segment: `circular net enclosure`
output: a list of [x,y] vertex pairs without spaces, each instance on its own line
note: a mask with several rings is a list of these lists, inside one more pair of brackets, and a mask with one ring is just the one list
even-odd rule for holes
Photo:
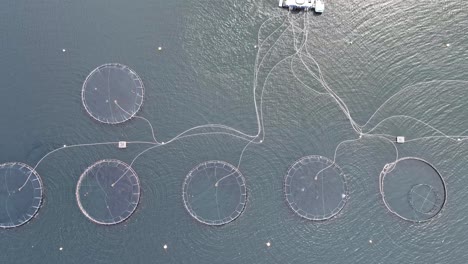
[[82,89],[82,102],[89,115],[100,122],[108,124],[115,124],[122,123],[132,118],[139,110],[143,103],[144,89],[143,83],[139,76],[131,69],[121,64],[114,63],[110,64],[105,64],[96,68],[88,75],[84,82]]
[[221,161],[208,161],[200,164],[190,171],[186,177],[183,184],[183,199],[185,207],[191,216],[198,221],[204,224],[215,226],[223,225],[231,222],[241,215],[245,207],[247,199],[247,193],[245,180],[240,171],[231,164]]
[[105,225],[111,225],[120,223],[130,217],[138,206],[140,195],[140,185],[138,177],[134,170],[130,166],[119,160],[102,160],[95,163],[86,169],[80,177],[77,184],[76,197],[79,208],[86,217],[95,223]]
[[393,163],[387,164],[384,167],[379,178],[380,191],[384,204],[390,212],[405,220],[413,222],[424,222],[429,220],[436,216],[442,209],[445,203],[447,194],[445,182],[439,172],[429,163],[421,159],[412,158],[402,158]]
[[327,220],[338,214],[344,208],[347,198],[347,189],[345,176],[341,169],[332,161],[325,157],[312,155],[304,157],[295,162],[289,169],[285,178],[284,189],[287,202],[292,210],[298,215],[306,219],[320,221]]
[[41,205],[42,201],[43,188],[41,178],[35,170],[26,164],[16,162],[10,163],[0,164],[0,228],[11,228],[20,226],[26,223],[32,219],[38,211]]

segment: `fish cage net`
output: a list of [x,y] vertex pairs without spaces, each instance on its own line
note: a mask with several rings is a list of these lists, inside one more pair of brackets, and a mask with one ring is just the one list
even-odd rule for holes
[[430,214],[434,213],[437,209],[437,205],[441,202],[441,198],[431,185],[424,184],[417,184],[412,187],[408,195],[410,205],[413,209],[419,213],[426,214]]
[[0,228],[12,228],[20,226],[30,221],[37,213],[42,203],[43,187],[41,179],[38,173],[32,168],[25,164],[17,162],[8,163],[0,164]]
[[198,165],[187,174],[183,184],[183,199],[185,207],[191,216],[198,221],[204,224],[214,226],[224,225],[233,221],[241,215],[245,207],[247,199],[247,191],[244,177],[238,169],[231,164],[221,161],[208,161]]
[[440,173],[429,163],[421,159],[412,158],[402,158],[393,163],[387,164],[383,169],[379,178],[380,192],[385,206],[390,212],[407,221],[416,222],[424,222],[432,219],[439,214],[445,204],[447,192],[444,180]]
[[90,116],[100,122],[108,124],[116,124],[125,122],[135,116],[143,103],[144,91],[144,86],[142,81],[135,71],[124,65],[116,63],[102,65],[93,70],[87,77],[84,82],[82,88],[82,102],[86,110]]
[[346,203],[348,195],[345,175],[339,166],[331,160],[325,157],[312,155],[304,157],[295,162],[289,169],[285,178],[284,187],[286,200],[292,210],[298,215],[309,220],[321,221],[330,219],[339,213],[344,207]]
[[130,166],[119,160],[101,160],[88,167],[79,178],[76,191],[76,198],[80,209],[85,216],[94,223],[105,225],[110,225],[117,224],[124,221],[130,217],[136,209],[138,205],[140,196],[140,185],[138,177],[136,173]]

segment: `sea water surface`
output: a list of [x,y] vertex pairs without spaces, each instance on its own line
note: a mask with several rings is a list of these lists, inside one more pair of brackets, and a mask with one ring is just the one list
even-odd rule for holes
[[[246,141],[224,134],[200,136],[182,139],[145,153],[132,165],[140,178],[142,195],[136,212],[122,224],[105,227],[92,223],[79,211],[75,197],[76,184],[81,173],[91,164],[100,159],[113,158],[130,163],[146,146],[131,145],[124,151],[113,145],[64,149],[47,157],[37,168],[44,185],[44,202],[36,217],[22,227],[0,231],[0,263],[466,263],[468,228],[468,146],[466,142],[449,139],[442,135],[466,136],[468,127],[468,3],[460,0],[441,0],[325,1],[326,9],[322,16],[280,9],[276,0],[191,1],[53,0],[29,1],[3,1],[0,13],[0,163],[18,161],[34,166],[45,154],[64,145],[124,140],[131,141],[152,141],[151,130],[146,122],[137,118],[120,125],[102,125],[87,115],[80,98],[83,80],[95,68],[105,63],[116,62],[127,65],[137,72],[145,84],[145,100],[139,114],[152,122],[159,141],[167,141],[191,127],[210,123],[223,124],[255,136],[258,128],[253,93],[261,110],[265,137],[262,144],[251,144],[245,151],[238,169],[245,175],[248,192],[247,207],[238,219],[221,227],[211,227],[198,223],[185,210],[182,199],[182,184],[188,171],[205,160],[221,160],[237,165]],[[386,209],[379,191],[379,174],[385,164],[395,160],[395,149],[391,142],[378,137],[360,137],[353,130],[347,117],[332,97],[326,94],[323,85],[313,78],[298,57],[286,58],[294,53],[294,45],[302,41],[300,28],[307,30],[306,45],[311,57],[303,59],[310,70],[317,72],[316,61],[328,85],[345,104],[354,121],[377,134],[405,135],[407,139],[419,139],[399,146],[398,155],[420,157],[438,168],[447,185],[447,200],[441,213],[432,221],[422,224],[404,222]],[[313,222],[300,218],[289,208],[284,198],[283,183],[289,165],[306,155],[321,155],[334,160],[347,174],[348,200],[341,213],[329,221]],[[259,66],[258,57],[265,58]]]

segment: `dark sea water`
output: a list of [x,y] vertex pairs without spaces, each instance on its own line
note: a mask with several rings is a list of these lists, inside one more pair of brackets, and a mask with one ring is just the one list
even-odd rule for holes
[[[79,176],[88,166],[101,159],[118,159],[130,164],[135,156],[149,146],[142,144],[131,144],[123,151],[113,144],[61,149],[47,156],[37,168],[44,185],[43,205],[34,219],[24,226],[0,231],[0,263],[398,263],[466,263],[468,256],[468,144],[465,140],[468,135],[468,3],[461,0],[442,0],[326,1],[322,16],[280,9],[276,0],[191,1],[183,0],[162,1],[82,0],[19,1],[3,1],[0,10],[0,163],[16,161],[35,166],[44,155],[65,145],[120,141],[153,141],[148,122],[136,118],[119,125],[100,124],[89,116],[82,105],[81,90],[86,76],[101,64],[115,62],[127,65],[137,72],[145,86],[144,103],[138,115],[151,121],[158,141],[169,143],[145,152],[132,164],[141,184],[140,204],[129,220],[114,226],[100,226],[89,221],[78,208],[75,192]],[[186,174],[198,164],[208,160],[222,160],[238,166],[245,178],[248,193],[247,204],[239,218],[222,227],[210,227],[195,221],[184,208],[182,186]],[[440,213],[426,223],[415,223],[402,220],[385,208],[379,189],[379,175],[385,165],[402,157],[418,157],[436,167],[446,186],[446,201]],[[345,173],[348,193],[346,205],[333,219],[319,222],[302,219],[290,209],[284,197],[283,182],[290,165],[306,155],[320,155],[335,161]],[[226,134],[199,135],[171,141],[176,135],[193,127],[210,123],[226,125],[249,135],[256,135],[260,126],[264,142],[251,144],[242,152],[248,141]],[[407,143],[398,145],[391,143],[397,135],[405,135]],[[350,117],[363,130],[362,138],[354,131]],[[396,194],[406,182],[388,184]],[[300,47],[307,47],[307,56],[293,56]],[[326,85],[313,78],[321,73]],[[209,128],[194,132],[226,131]]]

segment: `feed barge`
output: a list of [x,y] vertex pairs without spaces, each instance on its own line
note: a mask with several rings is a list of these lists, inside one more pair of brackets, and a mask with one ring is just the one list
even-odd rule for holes
[[279,7],[285,8],[289,8],[289,10],[301,10],[308,11],[313,9],[317,13],[323,13],[324,9],[324,4],[323,0],[279,0]]

